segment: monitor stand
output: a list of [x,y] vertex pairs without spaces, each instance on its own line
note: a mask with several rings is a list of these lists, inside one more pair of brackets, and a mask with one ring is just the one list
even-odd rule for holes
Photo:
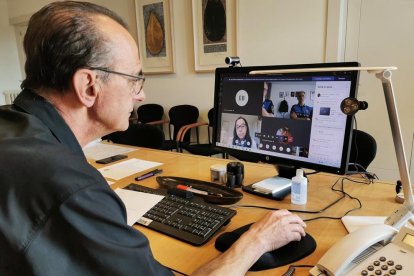
[[296,171],[297,167],[291,166],[279,165],[275,165],[278,171],[278,175],[270,178],[265,179],[256,183],[248,185],[242,187],[242,190],[256,195],[277,200],[283,200],[285,196],[289,194],[291,190],[291,179],[296,175]]

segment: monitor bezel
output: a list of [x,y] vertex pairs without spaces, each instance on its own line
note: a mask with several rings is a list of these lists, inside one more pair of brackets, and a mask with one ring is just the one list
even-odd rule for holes
[[[270,163],[270,164],[304,168],[331,173],[343,175],[347,172],[349,157],[350,153],[353,124],[352,116],[347,116],[345,130],[345,134],[340,167],[335,167],[285,158],[262,154],[249,151],[243,151],[222,146],[217,145],[217,136],[218,124],[222,123],[218,119],[218,115],[220,111],[218,107],[221,81],[221,76],[225,74],[229,75],[242,74],[247,74],[253,71],[266,70],[297,69],[316,68],[339,67],[358,67],[361,65],[357,62],[337,62],[333,63],[296,64],[286,65],[274,65],[260,66],[238,67],[230,67],[216,68],[215,75],[214,106],[214,111],[213,144],[230,155],[234,156],[243,161],[260,162]],[[352,77],[350,97],[356,97],[359,77],[359,71],[351,70],[345,72]],[[319,72],[309,72],[307,73],[299,73],[306,75],[315,75]],[[336,74],[339,72],[322,72],[325,74]]]

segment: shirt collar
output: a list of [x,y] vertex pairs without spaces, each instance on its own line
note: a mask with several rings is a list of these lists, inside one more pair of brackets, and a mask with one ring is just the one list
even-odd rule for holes
[[42,121],[50,130],[56,139],[61,143],[67,146],[72,150],[79,153],[83,153],[82,149],[78,141],[72,131],[51,103],[47,102],[44,98],[39,95],[28,89],[24,89],[18,96],[15,100],[14,104],[26,112],[33,115]]

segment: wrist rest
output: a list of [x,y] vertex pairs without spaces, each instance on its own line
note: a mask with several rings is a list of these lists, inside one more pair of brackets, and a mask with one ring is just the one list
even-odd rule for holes
[[225,186],[219,185],[215,183],[193,179],[180,177],[168,176],[157,176],[156,179],[159,185],[164,188],[169,189],[175,189],[179,185],[183,185],[207,192],[212,194],[207,195],[193,194],[203,198],[205,202],[216,204],[233,204],[237,202],[242,199],[243,195],[242,193],[236,190],[231,189]]
[[[316,242],[312,236],[308,234],[299,241],[293,241],[279,248],[269,252],[264,253],[255,263],[248,271],[258,271],[270,269],[289,264],[299,260],[311,254],[316,248]],[[222,234],[216,239],[215,244],[215,248],[220,251],[223,252],[230,248],[233,243],[237,241],[240,236],[249,229],[252,223],[243,226],[234,230],[230,232],[226,232]]]

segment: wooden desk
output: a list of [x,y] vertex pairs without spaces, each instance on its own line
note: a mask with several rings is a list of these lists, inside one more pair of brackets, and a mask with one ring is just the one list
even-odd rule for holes
[[[197,268],[220,254],[214,247],[215,238],[221,233],[235,229],[241,226],[258,220],[268,211],[262,209],[237,207],[237,205],[256,205],[272,207],[282,209],[309,210],[320,210],[339,197],[338,193],[334,192],[329,189],[340,176],[320,173],[309,176],[308,195],[308,203],[303,206],[290,205],[290,195],[282,201],[271,200],[245,193],[244,198],[231,208],[237,209],[237,214],[229,224],[204,245],[199,247],[193,246],[140,226],[134,226],[149,238],[151,248],[156,259],[167,266],[185,274],[190,274]],[[128,154],[128,156],[163,163],[164,176],[176,176],[193,178],[201,180],[210,181],[210,166],[214,164],[227,164],[229,160],[147,149],[140,149]],[[389,184],[377,182],[373,184],[359,184],[345,181],[345,191],[361,200],[362,204],[362,209],[352,212],[352,215],[377,215],[386,216],[401,205],[394,201],[394,186]],[[339,239],[348,233],[339,220],[323,219],[307,222],[306,231],[314,237],[317,242],[317,247],[314,253],[295,263],[300,264],[315,265],[322,255]],[[245,179],[244,184],[250,184],[272,176],[276,174],[274,167],[266,164],[258,164],[245,162]],[[321,216],[329,216],[340,217],[348,210],[357,206],[356,201],[345,198],[321,214],[308,214],[296,213],[303,219]],[[287,270],[287,266],[259,272],[249,272],[248,275],[281,275]],[[135,175],[123,179],[114,184],[113,188],[122,187],[134,182]],[[139,182],[139,184],[155,188],[159,187],[154,177]],[[295,275],[308,275],[309,268],[297,268]],[[96,163],[97,168],[103,167]]]

